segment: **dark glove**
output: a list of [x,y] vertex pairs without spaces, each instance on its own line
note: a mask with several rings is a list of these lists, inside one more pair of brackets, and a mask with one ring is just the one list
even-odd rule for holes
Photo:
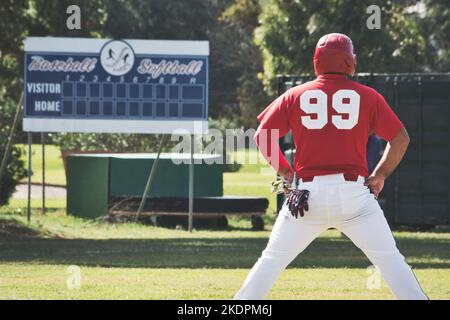
[[287,204],[290,211],[292,215],[297,219],[299,214],[301,218],[304,216],[304,211],[308,211],[309,207],[308,206],[309,191],[307,190],[292,189],[289,193],[287,200]]

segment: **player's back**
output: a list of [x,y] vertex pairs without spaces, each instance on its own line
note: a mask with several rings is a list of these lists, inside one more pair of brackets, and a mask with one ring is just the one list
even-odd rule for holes
[[394,114],[394,118],[398,121],[393,121],[392,112],[382,96],[373,89],[348,79],[344,75],[330,74],[325,74],[312,81],[293,88],[286,93],[289,104],[287,109],[289,125],[292,131],[296,148],[295,162],[294,166],[298,174],[303,177],[340,173],[349,173],[367,176],[366,147],[369,135],[373,130],[386,140],[392,139],[402,125]]

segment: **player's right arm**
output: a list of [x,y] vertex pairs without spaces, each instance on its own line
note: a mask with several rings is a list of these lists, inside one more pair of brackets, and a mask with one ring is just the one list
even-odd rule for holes
[[255,134],[254,138],[262,155],[280,176],[291,182],[293,178],[293,170],[280,149],[278,139],[289,133],[289,125],[287,109],[292,99],[290,93],[286,92],[270,104],[258,117],[260,124]]
[[373,116],[372,122],[373,130],[381,137],[388,142],[384,154],[374,170],[366,180],[366,184],[371,190],[377,198],[384,186],[385,179],[392,174],[392,173],[401,161],[407,149],[410,140],[407,132],[404,126],[388,105],[382,96],[379,95],[376,109]]
[[410,140],[407,132],[404,126],[392,140],[388,142],[382,157],[378,164],[371,175],[366,179],[366,184],[372,191],[377,198],[383,188],[385,179],[392,174],[392,173],[401,161],[407,149]]

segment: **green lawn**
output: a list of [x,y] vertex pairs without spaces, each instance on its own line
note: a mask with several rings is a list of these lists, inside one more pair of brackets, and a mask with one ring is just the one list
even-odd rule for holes
[[[59,147],[52,145],[46,145],[46,155],[45,159],[46,169],[46,183],[60,185],[66,185],[66,179],[61,155]],[[42,150],[40,144],[32,144],[32,183],[42,183]],[[28,168],[28,145],[17,145],[23,150],[22,157],[26,165],[26,168]],[[22,181],[26,183],[28,178],[26,178]]]
[[[66,283],[69,271],[67,265],[42,264],[31,266],[21,263],[3,265],[2,269],[0,299],[231,299],[245,278],[248,270],[240,269],[195,268],[109,268],[81,266],[81,289],[68,289]],[[316,268],[314,269],[288,269],[282,275],[267,298],[292,300],[303,299],[392,299],[389,289],[383,284],[380,289],[372,290],[365,289],[367,277],[365,269],[338,269]],[[414,272],[431,299],[449,299],[449,292],[444,287],[449,287],[448,270],[428,269]]]
[[[49,209],[45,216],[40,214],[40,200],[32,200],[33,212],[31,223],[27,224],[25,214],[26,200],[13,199],[8,207],[0,208],[0,299],[230,299],[241,285],[246,275],[266,244],[275,215],[275,197],[270,194],[269,187],[274,175],[266,164],[245,165],[237,172],[224,174],[224,194],[264,196],[270,199],[270,209],[265,218],[267,227],[265,231],[251,231],[249,218],[231,217],[228,230],[195,230],[191,233],[181,230],[161,228],[132,223],[113,224],[102,220],[85,220],[65,215],[65,199],[47,199]],[[268,297],[274,299],[393,299],[384,282],[379,289],[369,290],[366,283],[370,275],[367,270],[369,263],[362,253],[346,238],[336,231],[327,231],[296,259],[282,275]],[[398,231],[394,233],[400,249],[412,266],[426,293],[433,299],[450,299],[450,231],[420,232]],[[48,147],[54,156],[46,161],[52,169],[49,179],[51,183],[63,182],[62,164],[57,147]],[[81,271],[81,288],[72,290],[67,287],[71,265],[79,266]]]
[[[182,230],[166,229],[130,223],[114,224],[101,221],[89,221],[66,216],[61,212],[53,212],[44,216],[36,214],[28,226],[23,215],[15,214],[3,208],[0,212],[0,298],[25,299],[31,298],[46,299],[111,299],[118,298],[141,299],[194,299],[205,298],[226,299],[231,298],[242,282],[266,243],[270,231],[252,232],[234,226],[225,231],[195,230],[192,234]],[[362,253],[336,231],[327,231],[293,262],[274,287],[269,297],[275,299],[392,299],[392,295],[383,283],[380,289],[370,290],[366,288],[368,262]],[[450,232],[425,232],[415,233],[402,231],[394,232],[400,249],[406,256],[427,294],[433,299],[450,299]],[[68,269],[72,264],[81,267],[81,288],[74,290],[67,289]]]
[[[64,209],[65,211],[66,205],[66,198],[46,198],[46,208],[51,210],[56,209]],[[9,207],[16,209],[14,210],[18,210],[21,212],[25,210],[27,206],[27,199],[16,199],[14,198],[10,200]],[[34,209],[39,209],[42,207],[42,203],[41,199],[32,199],[31,202],[31,207]]]

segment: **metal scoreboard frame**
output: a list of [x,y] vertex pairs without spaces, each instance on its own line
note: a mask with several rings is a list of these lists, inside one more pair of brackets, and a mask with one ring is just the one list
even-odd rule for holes
[[25,39],[24,72],[24,105],[23,130],[30,132],[81,132],[116,133],[165,133],[202,134],[208,132],[208,73],[209,41],[143,40],[127,39],[122,40],[81,38],[30,37]]

